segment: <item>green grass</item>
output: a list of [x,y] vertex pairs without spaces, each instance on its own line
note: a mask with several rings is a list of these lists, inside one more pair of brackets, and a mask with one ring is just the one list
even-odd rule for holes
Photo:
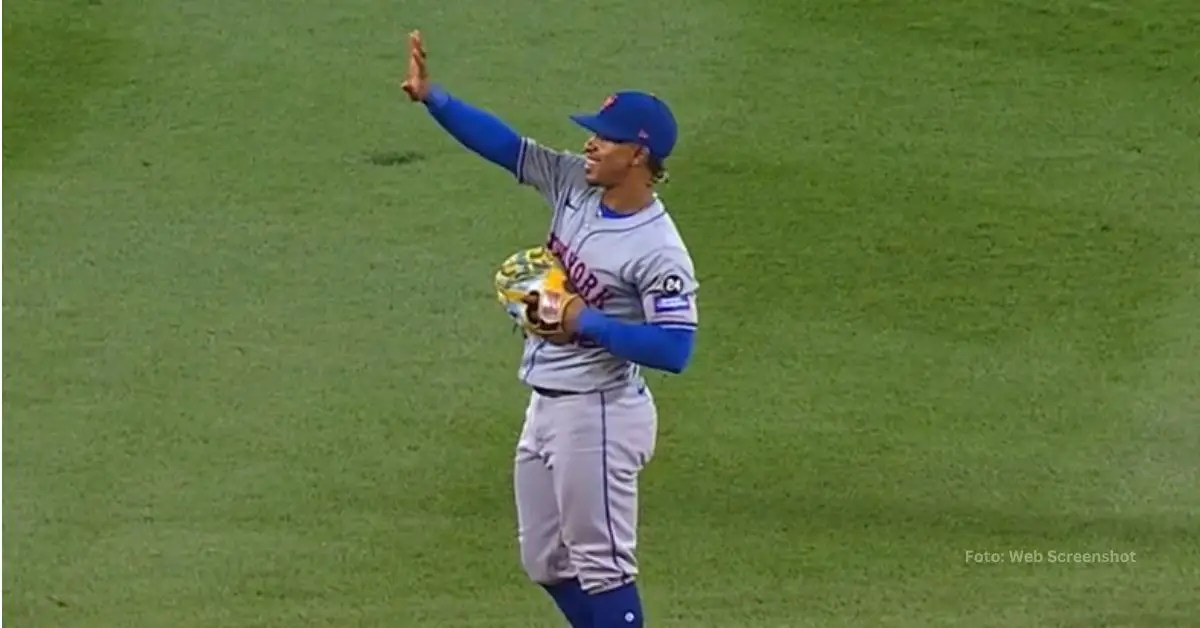
[[[536,196],[452,142],[398,90],[406,31],[424,29],[436,79],[542,141],[570,148],[583,140],[565,117],[626,86],[652,89],[673,103],[684,133],[664,195],[692,248],[703,286],[701,341],[692,371],[653,382],[662,415],[658,455],[644,477],[643,590],[653,627],[1192,626],[1200,612],[1200,422],[1200,13],[1194,2],[713,0],[597,3],[462,3],[457,14],[445,2],[207,3],[18,0],[4,5],[4,615],[14,627],[560,626],[551,604],[521,576],[515,545],[509,466],[526,396],[514,378],[519,348],[486,286],[504,256],[543,237],[547,213]],[[964,551],[1136,551],[1137,562],[1117,565],[967,564]]]

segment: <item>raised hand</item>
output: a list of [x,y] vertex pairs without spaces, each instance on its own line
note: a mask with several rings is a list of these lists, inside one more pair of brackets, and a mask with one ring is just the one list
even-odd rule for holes
[[415,102],[423,101],[428,94],[429,84],[426,63],[426,54],[419,30],[410,32],[408,42],[408,63],[406,79],[402,83],[402,88],[408,95],[410,99]]

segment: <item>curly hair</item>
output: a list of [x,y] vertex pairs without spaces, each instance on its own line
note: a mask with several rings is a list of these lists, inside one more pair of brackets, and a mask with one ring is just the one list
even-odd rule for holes
[[666,183],[669,179],[669,174],[664,164],[662,164],[658,159],[652,159],[648,162],[649,164],[652,179],[652,183],[656,185]]

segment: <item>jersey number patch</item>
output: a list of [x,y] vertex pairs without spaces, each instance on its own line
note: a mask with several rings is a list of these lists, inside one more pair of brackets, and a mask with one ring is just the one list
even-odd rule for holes
[[668,295],[679,295],[683,290],[683,279],[677,275],[669,275],[663,279],[662,292]]

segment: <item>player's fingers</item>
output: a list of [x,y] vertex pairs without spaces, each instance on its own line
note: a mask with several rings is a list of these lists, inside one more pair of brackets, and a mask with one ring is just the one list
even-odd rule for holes
[[409,66],[410,72],[416,73],[417,75],[424,76],[426,73],[424,56],[422,52],[413,48],[409,54]]
[[415,30],[410,33],[410,49],[414,55],[424,58],[426,56],[420,31],[419,30]]

